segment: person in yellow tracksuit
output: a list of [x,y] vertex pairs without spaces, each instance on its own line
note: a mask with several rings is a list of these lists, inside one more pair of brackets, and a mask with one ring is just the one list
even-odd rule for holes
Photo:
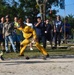
[[29,26],[23,24],[23,23],[22,19],[19,19],[18,22],[18,24],[21,26],[16,28],[19,29],[21,31],[22,31],[24,39],[25,38],[20,44],[21,48],[20,49],[20,56],[23,56],[24,55],[24,51],[29,43],[32,41],[33,38],[35,42],[35,45],[39,51],[40,50],[46,57],[49,57],[49,55],[43,47],[41,46],[40,45],[37,41],[37,38],[35,30]]

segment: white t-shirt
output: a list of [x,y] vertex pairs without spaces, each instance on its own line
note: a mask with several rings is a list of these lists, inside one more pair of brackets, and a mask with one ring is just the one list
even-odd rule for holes
[[31,23],[26,23],[26,25],[31,27],[32,28],[33,28],[33,24]]

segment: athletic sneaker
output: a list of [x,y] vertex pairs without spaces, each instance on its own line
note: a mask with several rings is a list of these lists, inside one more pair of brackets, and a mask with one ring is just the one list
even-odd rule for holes
[[31,52],[33,49],[34,48],[30,48]]
[[42,58],[45,60],[48,58],[49,58],[49,54],[48,54]]

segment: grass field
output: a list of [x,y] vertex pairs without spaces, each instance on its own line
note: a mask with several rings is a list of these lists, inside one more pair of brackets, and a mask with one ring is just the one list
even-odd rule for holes
[[[13,59],[18,58],[16,59],[20,58],[24,58],[25,56],[34,57],[40,57],[44,55],[40,52],[40,51],[35,48],[34,49],[33,51],[30,51],[29,48],[27,48],[24,53],[24,57],[18,57],[19,53],[13,53],[15,52],[8,53],[4,53],[3,57],[8,59],[13,58],[11,59],[15,58]],[[46,49],[50,56],[54,56],[63,55],[74,55],[74,49],[52,49],[48,48]]]

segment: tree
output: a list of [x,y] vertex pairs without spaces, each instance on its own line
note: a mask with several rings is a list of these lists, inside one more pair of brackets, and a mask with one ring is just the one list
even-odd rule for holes
[[13,20],[13,16],[18,14],[18,11],[17,13],[18,9],[17,6],[18,4],[13,0],[12,5],[11,4],[11,3],[6,2],[9,0],[0,0],[0,17],[3,16],[7,16],[5,15],[10,14],[11,18],[11,20]]
[[[36,7],[37,3],[36,4],[36,0],[18,0],[16,3],[16,0],[0,0],[0,16],[3,15],[5,16],[6,14],[10,14],[13,20],[14,15],[16,15],[20,17],[24,20],[26,17],[30,17],[33,22],[35,22],[32,20],[35,20],[37,16],[37,15],[39,12],[39,8]],[[51,8],[52,5],[58,6],[58,1],[60,0],[47,0],[46,7],[46,14],[49,14],[49,10],[47,9]]]
[[68,19],[68,23],[72,26],[70,27],[74,29],[74,18],[72,14],[67,16],[66,17],[64,17]]
[[[65,17],[65,19],[68,19],[68,22],[71,26],[71,31],[70,29],[71,33],[69,34],[72,34],[70,35],[74,37],[74,18],[72,14]],[[63,21],[64,23],[64,18]]]
[[3,16],[4,16],[4,11],[6,8],[7,7],[3,5],[5,5],[5,1],[1,0],[0,1],[0,17]]
[[[25,19],[27,17],[31,18],[31,20],[34,20],[36,17],[38,13],[38,10],[36,8],[36,1],[34,0],[19,0],[20,3],[19,8],[20,9],[21,7],[24,11],[23,15],[22,15]],[[20,16],[21,16],[21,15],[20,15]]]

